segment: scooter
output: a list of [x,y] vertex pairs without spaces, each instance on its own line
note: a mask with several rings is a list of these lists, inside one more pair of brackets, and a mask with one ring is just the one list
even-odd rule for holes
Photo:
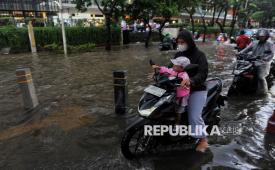
[[170,39],[166,39],[168,40],[164,41],[158,45],[160,46],[159,47],[160,51],[164,51],[173,50],[171,49],[176,50],[177,48],[177,46],[176,39],[174,38]]
[[[254,57],[247,54],[239,54],[241,55],[237,55],[237,61],[235,66],[234,66],[232,74],[234,75],[233,81],[230,87],[227,95],[228,97],[237,96],[243,94],[251,94],[256,93],[256,92],[258,88],[258,81],[256,69],[256,65],[255,64],[259,59],[258,57]],[[270,70],[270,72],[266,79],[268,86],[269,90],[272,86],[275,75],[275,61],[273,58],[272,60]]]
[[[173,136],[165,132],[163,136],[146,136],[144,133],[144,127],[147,125],[175,125],[176,117],[175,108],[176,110],[176,94],[175,89],[181,81],[181,79],[177,77],[172,77],[165,73],[161,74],[155,70],[154,79],[155,83],[145,88],[144,93],[141,98],[138,105],[138,119],[134,122],[128,126],[122,138],[121,145],[121,149],[122,153],[125,157],[129,159],[133,158],[149,153],[153,150],[159,146],[162,146],[174,144],[178,142],[190,143],[195,143],[195,139],[189,136]],[[210,129],[214,125],[218,125],[220,120],[220,107],[224,105],[225,98],[221,94],[222,89],[223,85],[221,80],[218,78],[213,78],[206,81],[208,94],[207,97],[207,101],[203,110],[202,116],[204,121],[206,125],[209,125]],[[188,74],[197,70],[198,66],[191,64],[185,68]],[[181,125],[188,125],[188,120],[187,113],[183,113],[181,120]],[[151,60],[151,66],[153,63]]]

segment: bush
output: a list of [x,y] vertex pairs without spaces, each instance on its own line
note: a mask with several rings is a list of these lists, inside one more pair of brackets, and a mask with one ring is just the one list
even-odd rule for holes
[[[67,43],[71,45],[79,45],[84,44],[91,43],[95,44],[99,46],[105,44],[106,40],[106,31],[104,27],[67,27],[66,30]],[[62,33],[60,28],[52,27],[46,27],[42,28],[35,28],[35,34],[37,45],[41,45],[42,47],[46,44],[50,44],[54,43],[58,44],[62,44]],[[115,44],[119,44],[120,42],[120,29],[117,29],[113,28],[112,31],[112,43]]]
[[[139,42],[145,42],[146,38],[147,38],[148,32],[130,32],[130,40],[132,43]],[[151,41],[154,42],[160,41],[159,40],[159,33],[154,31],[152,31],[151,37]]]
[[27,30],[23,28],[22,29],[18,29],[14,27],[3,27],[5,28],[0,28],[0,46],[1,48],[6,47],[19,48],[23,48],[23,49],[27,48],[28,50],[28,45],[29,43]]
[[[67,47],[69,52],[90,52],[94,50],[96,46],[94,45],[96,44],[90,43],[86,43],[88,44],[74,45],[68,45]],[[49,44],[44,46],[44,49],[51,51],[58,52],[62,53],[63,51],[63,45],[58,45],[60,44],[52,43],[54,44]]]
[[188,24],[186,23],[174,23],[176,24],[171,24],[167,26],[164,27],[169,28],[178,28],[183,27],[183,28],[188,26]]
[[[67,44],[74,46],[84,45],[83,48],[87,48],[87,43],[89,47],[94,46],[100,46],[105,44],[106,40],[106,31],[104,27],[67,27],[66,30]],[[27,28],[3,27],[0,30],[0,48],[7,47],[11,47],[18,50],[28,50],[30,49],[29,45],[29,41],[28,32]],[[36,42],[38,49],[43,48],[47,45],[48,49],[49,47],[53,48],[59,46],[63,44],[61,28],[57,27],[40,27],[38,28],[34,28],[35,38],[36,38]],[[119,28],[112,28],[112,44],[120,44],[120,38],[121,33]]]
[[[219,34],[221,32],[219,27],[209,27],[208,25],[206,32],[208,34]],[[202,33],[205,31],[202,29],[205,29],[201,26],[195,26],[195,32]],[[228,33],[229,34],[231,30],[231,27],[224,27],[225,34],[226,33]],[[191,31],[193,29],[191,28],[193,27],[189,26],[186,28]],[[239,30],[235,28],[234,33],[238,31]]]

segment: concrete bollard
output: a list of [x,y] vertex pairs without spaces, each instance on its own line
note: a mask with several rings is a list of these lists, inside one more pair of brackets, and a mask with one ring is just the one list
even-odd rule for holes
[[115,109],[115,113],[119,114],[123,114],[127,112],[128,98],[127,80],[127,71],[123,70],[116,70],[118,71],[113,71],[114,85],[114,91]]
[[21,90],[22,96],[23,98],[24,108],[29,110],[34,108],[39,105],[39,103],[36,94],[34,84],[33,84],[31,72],[29,68],[20,68],[16,70],[17,82],[18,83]]

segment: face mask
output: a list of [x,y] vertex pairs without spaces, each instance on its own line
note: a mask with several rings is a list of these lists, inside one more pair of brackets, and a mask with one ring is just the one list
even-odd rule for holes
[[185,51],[189,48],[188,47],[187,45],[178,45],[178,49],[176,50],[181,51]]

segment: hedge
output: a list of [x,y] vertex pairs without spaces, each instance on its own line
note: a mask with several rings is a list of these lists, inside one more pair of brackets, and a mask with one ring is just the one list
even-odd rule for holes
[[[89,44],[95,44],[98,46],[104,45],[106,41],[106,31],[104,27],[67,27],[66,30],[67,41],[68,45],[72,45],[72,46],[76,45]],[[26,49],[29,50],[29,41],[27,28],[3,27],[0,30],[0,48],[7,47],[7,46],[12,47],[12,49],[22,50]],[[34,29],[37,46],[38,48],[42,48],[47,45],[52,44],[62,44],[62,33],[60,27],[38,27]],[[120,44],[121,33],[119,28],[112,28],[112,44]]]
[[[178,28],[182,27],[187,29],[191,31],[192,31],[192,29],[191,25],[188,25],[184,23],[181,23],[177,24],[172,24],[166,27],[169,28]],[[210,34],[216,34],[220,33],[220,28],[217,26],[211,27],[213,26],[207,26],[207,32],[205,33]],[[203,33],[204,32],[203,29],[204,29],[202,25],[195,24],[197,25],[194,26],[195,32]],[[230,33],[231,29],[231,27],[224,27],[225,34],[226,33]],[[235,33],[240,30],[237,28],[236,28],[234,29],[234,33]]]
[[[68,45],[75,46],[91,44],[95,44],[97,46],[102,46],[105,44],[107,35],[104,27],[67,27],[66,29],[67,41]],[[13,51],[29,51],[30,47],[29,46],[29,41],[27,28],[5,27],[0,27],[0,49],[4,47],[12,47]],[[35,27],[34,29],[36,41],[38,49],[42,49],[47,45],[57,44],[58,45],[62,45],[62,35],[60,27]],[[144,33],[138,32],[135,33],[131,32],[130,35],[130,42],[144,42],[148,33]],[[121,36],[120,28],[112,27],[112,44],[119,44]],[[216,34],[220,33],[220,29],[217,27],[207,27],[207,34]],[[158,32],[152,32],[151,41],[159,41],[159,37]],[[203,33],[203,27],[197,27],[196,25],[195,30],[196,32]],[[226,33],[229,33],[231,28],[226,26],[224,29]],[[190,25],[186,29],[191,30]],[[237,29],[234,30],[237,31]]]
[[[221,32],[219,27],[207,27],[206,33],[209,34],[217,34]],[[195,28],[194,26],[195,32],[202,33],[204,32],[204,28],[201,26],[202,27],[196,26]],[[226,33],[230,33],[231,29],[231,27],[224,27],[225,34]],[[191,28],[193,27],[189,26],[186,28],[191,31],[193,29]],[[234,32],[233,34],[239,30],[236,28],[235,27]]]
[[[148,32],[130,32],[130,42],[134,43],[137,42],[145,42],[146,38],[147,38]],[[152,31],[151,37],[151,41],[154,42],[158,42],[159,40],[159,33],[154,31]]]

